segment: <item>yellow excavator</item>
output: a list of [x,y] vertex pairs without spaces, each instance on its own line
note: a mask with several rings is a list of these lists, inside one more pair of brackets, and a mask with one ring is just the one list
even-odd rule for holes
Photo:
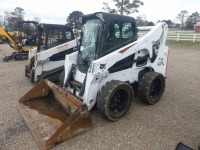
[[[12,59],[19,60],[23,60],[28,58],[28,51],[36,47],[37,45],[37,43],[35,42],[30,42],[37,40],[33,38],[37,38],[32,34],[34,36],[29,36],[24,33],[23,30],[24,24],[31,24],[36,27],[38,24],[37,22],[33,21],[21,21],[19,22],[18,23],[19,27],[19,31],[15,31],[9,32],[4,29],[5,28],[0,28],[0,43],[1,43],[5,42],[9,44],[11,48],[12,48],[17,51],[15,52],[14,52],[9,56],[5,56],[3,59],[4,62],[7,62]],[[34,30],[34,34],[36,34],[35,32]]]
[[2,44],[6,39],[7,41],[5,42],[9,42],[8,41],[13,44],[12,47],[13,49],[18,50],[20,46],[19,45],[15,40],[12,35],[3,28],[0,28],[0,44]]
[[[0,27],[2,31],[4,28],[4,31],[8,33],[16,42],[20,42],[19,39],[19,37],[25,37],[25,33],[22,31],[17,30],[19,29],[15,30],[15,28],[13,26],[9,25],[7,26],[2,26]],[[2,43],[4,42],[2,38],[1,39],[0,44],[4,44]],[[21,21],[22,24],[22,22],[21,20],[18,24],[20,24]]]

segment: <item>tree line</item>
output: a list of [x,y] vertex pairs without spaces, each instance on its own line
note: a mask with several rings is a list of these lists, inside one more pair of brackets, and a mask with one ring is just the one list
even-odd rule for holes
[[[20,7],[16,7],[13,11],[5,11],[3,16],[0,16],[0,25],[8,26],[12,26],[13,28],[17,28],[18,26],[18,22],[20,21],[24,21],[25,19],[24,20],[25,13],[24,9]],[[34,17],[32,20],[32,21],[41,22],[41,19],[38,17]]]
[[200,13],[196,11],[189,15],[188,16],[188,11],[186,10],[182,10],[177,16],[177,17],[181,23],[180,26],[181,24],[181,29],[189,30],[193,30],[194,28],[194,24],[197,24],[195,23],[200,22]]
[[[19,29],[19,22],[21,21],[25,21],[24,16],[25,18],[25,13],[24,9],[20,7],[17,7],[13,10],[15,11],[6,11],[4,12],[4,16],[0,16],[0,27],[3,26],[5,30],[9,31],[7,32],[18,31]],[[21,25],[23,26],[22,31],[27,36],[31,36],[36,30],[36,28],[34,24],[30,23],[25,23]],[[35,21],[39,23],[42,20],[38,17],[34,17],[31,21]]]
[[[112,13],[125,15],[129,15],[133,13],[138,13],[139,11],[140,6],[144,5],[143,1],[137,0],[112,0],[114,4],[114,7],[111,7],[108,2],[103,2],[103,6],[102,10],[106,12]],[[167,23],[170,29],[171,28],[177,28],[187,30],[194,30],[194,24],[198,22],[200,22],[200,13],[196,11],[189,15],[188,11],[187,10],[183,10],[175,17],[181,22],[179,23],[175,23],[171,20],[170,19],[160,20],[158,22],[162,21]],[[4,14],[4,20],[3,24],[9,25],[16,26],[18,21],[24,20],[24,16],[25,14],[24,9],[20,8],[21,7],[16,7],[13,12],[5,11]],[[77,10],[70,13],[69,15],[66,19],[66,24],[73,28],[74,29],[81,29],[81,26],[79,22],[79,17],[83,15],[84,15],[83,12]],[[148,21],[145,16],[146,15],[140,15],[135,18],[137,26],[153,26],[155,22],[151,21]],[[34,17],[33,20],[39,22],[42,20],[38,17]],[[2,20],[1,17],[0,15],[0,20]]]
[[[129,15],[133,13],[137,13],[140,11],[138,10],[140,6],[144,5],[144,3],[142,1],[138,0],[113,0],[114,5],[115,7],[114,8],[110,7],[109,3],[105,2],[103,2],[103,6],[102,10],[106,12],[118,14],[122,14]],[[177,13],[176,19],[181,23],[174,23],[172,20],[168,19],[162,20],[158,20],[158,22],[165,22],[168,24],[169,28],[176,28],[184,30],[194,30],[194,24],[197,24],[195,23],[200,22],[200,13],[196,11],[192,13],[191,12],[190,16],[187,10],[182,10],[178,15]],[[70,13],[66,20],[68,25],[72,27],[72,28],[79,29],[81,28],[81,26],[78,20],[79,17],[85,14],[82,13],[84,12],[78,11],[72,11],[74,12]],[[137,26],[151,26],[155,25],[153,21],[148,21],[145,16],[146,15],[140,15],[135,18]]]

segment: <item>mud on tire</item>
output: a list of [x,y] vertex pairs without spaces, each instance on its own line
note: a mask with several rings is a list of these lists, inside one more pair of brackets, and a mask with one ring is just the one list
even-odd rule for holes
[[158,102],[160,99],[164,91],[165,85],[165,80],[163,75],[159,73],[153,72],[148,72],[144,74],[139,83],[138,94],[139,96],[144,102],[152,105]]
[[112,121],[116,121],[119,120],[126,115],[131,105],[134,98],[133,90],[131,86],[128,84],[127,83],[115,80],[113,80],[111,81],[106,83],[106,85],[104,85],[98,94],[97,101],[97,107],[102,114],[107,118]]

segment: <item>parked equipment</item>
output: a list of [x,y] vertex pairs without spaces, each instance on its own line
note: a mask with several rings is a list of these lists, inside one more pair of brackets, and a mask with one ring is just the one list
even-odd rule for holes
[[69,26],[65,25],[47,24],[41,24],[39,28],[39,41],[38,47],[29,51],[29,61],[25,68],[25,76],[29,77],[32,83],[37,82],[42,79],[46,78],[50,80],[51,81],[55,82],[59,80],[60,74],[64,69],[64,65],[65,55],[73,52],[77,50],[77,42],[75,38],[72,30]]
[[92,127],[92,123],[89,111],[97,104],[97,107],[102,114],[111,121],[117,121],[126,115],[131,105],[134,98],[133,87],[138,84],[139,97],[145,102],[149,104],[154,104],[159,101],[164,91],[168,52],[168,48],[165,44],[168,27],[166,23],[159,23],[154,27],[144,36],[137,40],[137,29],[135,21],[132,17],[98,12],[93,14],[83,16],[80,20],[82,22],[83,28],[80,39],[79,51],[66,55],[65,62],[65,69],[63,75],[63,81],[62,88],[47,80],[42,80],[19,100],[18,106],[20,111],[31,131],[41,149],[47,149],[83,131]]
[[[24,32],[18,31],[19,30],[14,30],[14,27],[12,26],[1,26],[0,29],[3,30],[5,31],[3,32],[7,32],[16,42],[19,42],[19,38],[20,36],[25,37]],[[0,38],[0,44],[3,44],[4,42],[2,38]],[[2,31],[0,32],[2,33]]]
[[[17,51],[15,52],[13,52],[12,55],[8,56],[4,56],[6,57],[2,60],[6,62],[14,58],[16,60],[23,60],[28,58],[28,51],[33,48],[36,47],[37,43],[32,41],[36,41],[36,37],[33,38],[31,35],[36,34],[35,31],[36,33],[35,29],[38,23],[34,21],[19,21],[18,24],[19,31],[12,32],[12,33],[13,35],[10,34],[11,32],[8,32],[2,28],[0,28],[0,43],[2,40],[2,42],[4,41],[9,44],[11,48],[12,48]],[[25,34],[24,29],[23,31],[24,27],[28,32],[28,34]],[[15,35],[18,34],[17,36],[14,36],[14,34],[15,32]],[[27,24],[29,24],[28,26],[27,28]],[[27,29],[28,28],[30,29]]]

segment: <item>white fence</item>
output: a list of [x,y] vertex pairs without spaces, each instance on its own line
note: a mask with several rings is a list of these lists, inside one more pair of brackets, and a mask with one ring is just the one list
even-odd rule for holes
[[170,33],[167,35],[167,39],[171,40],[182,41],[187,41],[200,42],[200,34],[192,33],[171,33],[173,32]]
[[[182,41],[189,41],[196,42],[200,42],[200,34],[189,32],[169,32],[167,36],[168,41],[169,40]],[[148,32],[138,32],[138,36],[140,37],[146,34]]]

